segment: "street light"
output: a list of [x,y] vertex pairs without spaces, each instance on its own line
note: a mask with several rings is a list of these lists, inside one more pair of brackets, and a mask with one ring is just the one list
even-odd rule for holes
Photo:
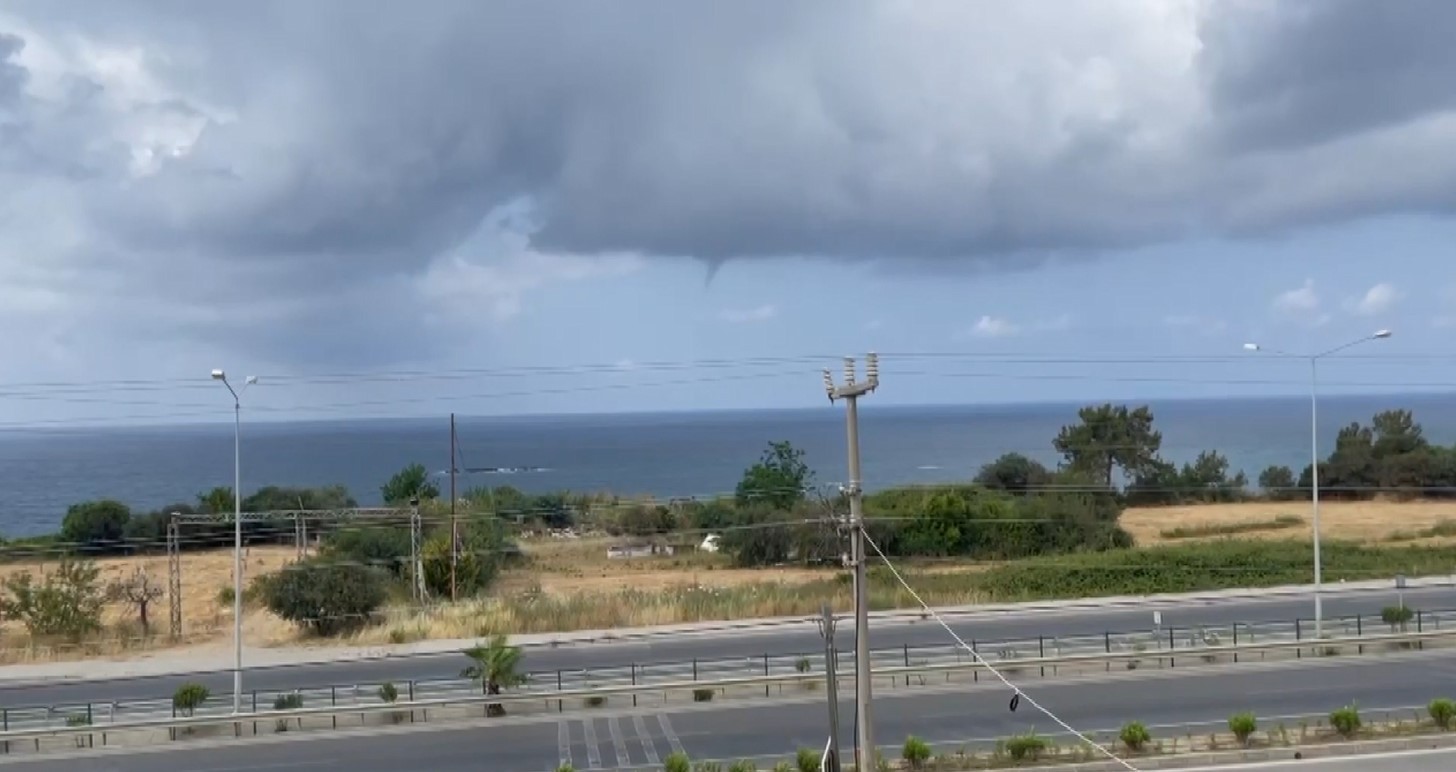
[[[234,399],[235,425],[234,473],[234,585],[234,647],[235,651],[233,695],[233,714],[241,713],[241,696],[243,657],[242,618],[242,539],[241,516],[240,459],[240,391],[234,389],[223,370],[214,368],[211,373],[212,379],[222,382]],[[247,376],[242,391],[257,382],[257,376]]]
[[1311,483],[1314,577],[1315,629],[1317,639],[1322,637],[1322,574],[1318,463],[1319,454],[1317,424],[1318,420],[1317,395],[1317,364],[1320,359],[1352,347],[1371,341],[1391,338],[1392,332],[1387,329],[1382,329],[1371,334],[1313,355],[1297,354],[1266,348],[1256,343],[1244,343],[1244,350],[1256,352],[1266,352],[1308,359],[1310,366],[1311,433]]

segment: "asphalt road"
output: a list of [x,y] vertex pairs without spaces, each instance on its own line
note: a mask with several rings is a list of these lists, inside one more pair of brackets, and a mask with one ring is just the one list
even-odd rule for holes
[[[412,727],[341,736],[323,733],[167,751],[30,761],[8,760],[25,772],[145,772],[162,768],[184,772],[227,772],[340,768],[358,772],[397,772],[426,769],[436,772],[543,772],[568,759],[580,770],[633,766],[660,768],[660,760],[679,748],[697,760],[791,755],[799,747],[823,748],[825,734],[823,705],[808,697],[801,700],[679,706],[670,713],[621,711],[582,713],[506,725],[481,724],[465,728]],[[1207,731],[1222,730],[1230,713],[1254,709],[1265,729],[1284,721],[1297,733],[1299,715],[1323,715],[1345,703],[1358,703],[1367,722],[1380,719],[1382,710],[1407,711],[1439,696],[1456,695],[1456,653],[1418,653],[1391,659],[1331,659],[1195,671],[1124,673],[1099,681],[1031,684],[1028,694],[1089,736],[1111,736],[1125,720],[1142,720],[1149,725],[1154,737],[1182,735],[1184,725],[1204,725]],[[949,750],[971,740],[985,742],[1034,729],[1051,736],[1053,723],[1024,702],[1018,713],[1010,713],[1006,689],[982,685],[936,693],[910,688],[876,694],[876,735],[883,748],[894,749],[911,733]],[[1330,772],[1424,769],[1408,761],[1398,766],[1331,766]],[[848,748],[853,716],[848,700],[842,711],[841,737]],[[1440,770],[1452,769],[1448,756]]]
[[[524,668],[534,672],[619,667],[640,663],[815,653],[822,651],[822,640],[812,625],[797,625],[781,631],[727,631],[715,634],[529,649],[523,661]],[[245,702],[250,702],[249,689],[264,692],[301,688],[456,678],[466,662],[459,653],[401,658],[253,669],[245,673]],[[1017,640],[1145,631],[1152,629],[1152,609],[1119,608],[1058,612],[1008,612],[951,622],[953,629],[968,641]],[[170,698],[177,685],[186,680],[202,682],[217,696],[231,695],[230,662],[218,662],[218,671],[197,675],[117,679],[95,678],[82,682],[56,682],[0,687],[0,704],[11,707]],[[1159,605],[1164,627],[1185,628],[1312,619],[1312,600],[1307,598],[1237,599]],[[872,649],[954,644],[933,619],[911,623],[882,624],[871,629]],[[1327,593],[1324,603],[1326,621],[1353,615],[1378,615],[1381,608],[1396,602],[1393,590]],[[1408,589],[1403,596],[1407,605],[1417,609],[1456,609],[1456,587]],[[841,624],[838,637],[840,651],[853,651],[853,627]]]

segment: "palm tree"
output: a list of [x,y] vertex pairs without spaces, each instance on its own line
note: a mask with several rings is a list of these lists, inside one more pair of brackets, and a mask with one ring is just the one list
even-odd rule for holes
[[[496,634],[487,645],[478,645],[463,652],[474,662],[462,671],[461,676],[481,684],[485,695],[498,695],[505,689],[521,685],[526,682],[526,675],[518,670],[523,653],[519,647],[509,645],[506,635]],[[486,706],[486,716],[501,716],[505,714],[504,707],[496,702]]]

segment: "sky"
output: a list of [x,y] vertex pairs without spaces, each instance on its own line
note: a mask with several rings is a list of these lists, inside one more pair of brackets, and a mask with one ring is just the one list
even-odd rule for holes
[[627,3],[333,0],[197,3],[180,0],[4,0],[0,15],[0,428],[230,419],[233,399],[207,373],[260,376],[243,397],[248,410],[269,419],[813,406],[825,399],[819,370],[845,355],[881,352],[883,405],[1304,393],[1308,364],[1242,344],[1313,354],[1388,327],[1396,333],[1321,364],[1322,389],[1353,392],[1439,389],[1456,377],[1449,336],[1456,326],[1456,47],[1456,5],[1445,0],[1260,2],[1253,0],[1025,0],[1021,2],[633,0]]

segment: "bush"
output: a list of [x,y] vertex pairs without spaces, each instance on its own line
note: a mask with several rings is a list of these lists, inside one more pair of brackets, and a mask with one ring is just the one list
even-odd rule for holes
[[710,702],[714,696],[714,690],[710,688],[699,688],[693,690],[693,698],[695,702]]
[[1031,732],[1025,734],[1013,736],[1005,741],[1005,748],[1008,755],[1013,761],[1037,760],[1049,747],[1049,741]]
[[2,584],[8,597],[0,600],[0,614],[9,619],[22,622],[33,636],[63,636],[74,641],[101,629],[101,612],[105,602],[105,595],[98,581],[99,571],[91,562],[63,558],[55,571],[45,576],[41,584],[37,585],[29,571],[7,577]]
[[666,757],[663,764],[663,768],[664,772],[692,772],[690,758],[684,753],[680,751],[671,754]]
[[1142,722],[1133,721],[1125,724],[1119,734],[1119,739],[1130,751],[1139,752],[1152,740],[1149,730]]
[[795,671],[802,674],[808,673],[812,669],[812,665],[808,657],[799,657],[795,663]]
[[1330,724],[1340,736],[1348,739],[1354,736],[1359,730],[1362,724],[1357,708],[1352,705],[1347,705],[1334,711],[1330,715]]
[[1404,631],[1407,625],[1414,617],[1415,613],[1412,608],[1402,605],[1384,607],[1381,612],[1382,621],[1390,627],[1392,632]]
[[757,767],[752,761],[744,760],[737,760],[728,767],[728,772],[757,772]]
[[793,765],[786,761],[780,761],[774,765],[772,772],[794,772]]
[[323,544],[322,555],[336,562],[353,561],[384,570],[397,578],[407,576],[411,549],[410,530],[402,527],[373,526],[366,528],[350,528],[336,531],[329,535]]
[[273,576],[262,586],[265,606],[276,615],[320,636],[333,636],[356,628],[364,624],[386,599],[387,591],[385,579],[379,571],[360,565],[344,563],[326,563],[308,560],[293,565]]
[[569,762],[560,764],[556,769],[556,772],[575,772],[575,767]]
[[593,695],[585,698],[584,703],[587,707],[594,708],[601,707],[607,703],[607,699],[605,696],[597,695]]
[[796,754],[795,759],[795,766],[798,772],[820,772],[821,755],[819,751],[811,748],[800,748]]
[[379,686],[378,695],[382,702],[394,704],[398,699],[399,693],[397,687],[391,682],[387,682]]
[[101,554],[119,551],[124,546],[125,532],[131,513],[126,504],[113,500],[99,500],[80,503],[70,506],[62,522],[61,537],[63,541],[75,545],[79,552]]
[[902,750],[902,757],[912,769],[921,769],[926,761],[931,758],[931,747],[922,739],[912,735],[905,740]]
[[182,685],[175,691],[172,703],[175,711],[185,717],[193,716],[197,708],[203,705],[210,695],[209,690],[201,684],[188,682]]
[[1449,729],[1456,716],[1456,701],[1444,698],[1439,698],[1431,701],[1428,706],[1428,711],[1435,724],[1442,729]]
[[1247,711],[1234,714],[1229,718],[1228,725],[1230,730],[1242,745],[1248,746],[1250,739],[1257,729],[1257,720],[1253,713]]
[[[297,710],[303,707],[302,696],[297,693],[277,694],[273,706],[274,711]],[[278,719],[275,724],[277,732],[284,732],[288,730],[288,719]]]

